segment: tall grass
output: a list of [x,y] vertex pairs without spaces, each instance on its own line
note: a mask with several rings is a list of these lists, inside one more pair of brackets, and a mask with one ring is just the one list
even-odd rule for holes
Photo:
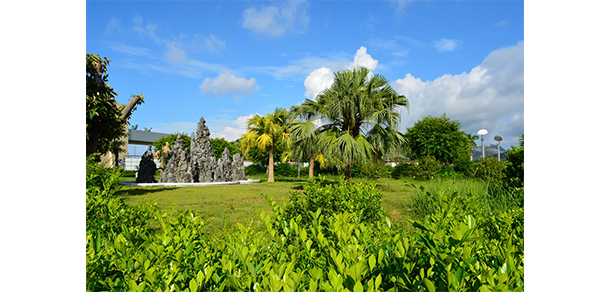
[[484,181],[480,180],[436,180],[428,185],[426,189],[423,185],[418,187],[413,184],[409,184],[415,191],[413,198],[413,208],[418,215],[422,217],[437,211],[443,198],[451,199],[459,195],[466,195],[482,202],[481,207],[483,212],[507,211],[513,208],[523,208],[524,204],[524,197],[523,188],[509,188],[497,182]]

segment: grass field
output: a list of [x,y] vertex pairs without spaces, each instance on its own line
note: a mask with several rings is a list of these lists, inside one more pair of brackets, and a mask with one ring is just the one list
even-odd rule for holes
[[[182,187],[146,187],[126,186],[118,193],[124,197],[127,204],[134,205],[143,202],[156,202],[161,211],[171,215],[189,210],[209,220],[208,231],[223,229],[232,226],[236,223],[248,224],[251,220],[255,221],[259,220],[259,211],[271,212],[271,208],[264,196],[269,195],[279,203],[289,200],[291,191],[301,191],[308,177],[296,178],[276,177],[274,183],[266,183],[267,175],[260,175],[248,176],[249,179],[260,179],[262,183],[242,185],[231,185],[196,187],[192,186]],[[481,191],[485,186],[479,182],[471,180],[462,180],[438,179],[430,181],[419,181],[411,179],[371,179],[353,178],[352,182],[375,183],[383,195],[382,206],[388,214],[394,225],[400,228],[410,228],[405,218],[417,218],[412,209],[412,200],[415,190],[411,185],[422,186],[428,189],[463,190]],[[326,181],[333,183],[339,180],[340,176],[327,176]],[[123,178],[128,181],[136,178]]]

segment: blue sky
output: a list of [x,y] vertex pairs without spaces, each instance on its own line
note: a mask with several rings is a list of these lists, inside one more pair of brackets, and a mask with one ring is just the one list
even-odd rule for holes
[[[314,96],[332,82],[332,72],[362,65],[386,77],[398,92],[409,97],[410,110],[401,109],[401,132],[427,115],[439,116],[445,112],[452,119],[460,120],[465,131],[473,134],[485,127],[489,132],[486,142],[491,142],[494,135],[503,135],[503,148],[518,144],[518,138],[524,131],[524,2],[517,1],[176,1],[86,1],[86,51],[112,60],[108,68],[109,83],[119,95],[118,101],[126,104],[131,94],[144,94],[146,102],[134,113],[130,123],[164,133],[193,132],[201,115],[205,118],[213,137],[224,137],[228,140],[235,140],[245,133],[247,119],[254,114],[266,115],[276,107],[288,108]],[[141,154],[146,148],[138,147],[136,153]]]

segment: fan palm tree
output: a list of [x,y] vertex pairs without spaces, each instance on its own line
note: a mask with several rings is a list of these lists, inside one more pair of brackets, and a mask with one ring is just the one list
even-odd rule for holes
[[408,101],[405,96],[397,94],[386,78],[380,75],[373,75],[366,67],[359,67],[352,70],[347,70],[334,73],[334,81],[330,88],[324,90],[313,100],[307,99],[299,106],[294,106],[291,110],[296,116],[307,121],[318,120],[323,123],[318,130],[320,134],[318,138],[317,145],[329,159],[341,161],[339,168],[343,169],[346,181],[351,177],[351,165],[368,161],[385,149],[393,149],[404,142],[404,136],[396,130],[400,120],[400,116],[397,110],[400,105],[408,108]]
[[318,146],[319,135],[318,126],[315,125],[312,120],[306,121],[305,122],[296,120],[292,122],[289,127],[291,134],[291,144],[288,151],[286,152],[292,159],[296,159],[299,161],[309,161],[309,178],[314,178],[314,164],[316,160],[323,166],[326,162],[322,153],[322,152]]
[[290,118],[289,112],[285,109],[277,107],[273,113],[263,116],[256,115],[248,120],[248,124],[247,133],[242,136],[240,142],[242,153],[248,153],[251,149],[256,148],[260,151],[269,152],[268,177],[268,182],[274,182],[274,161],[273,154],[274,148],[280,144],[289,142],[290,136],[288,125]]

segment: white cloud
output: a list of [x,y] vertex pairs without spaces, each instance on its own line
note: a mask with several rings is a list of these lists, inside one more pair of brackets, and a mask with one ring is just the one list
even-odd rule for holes
[[367,67],[370,71],[374,71],[375,70],[377,66],[379,61],[372,58],[372,56],[367,53],[367,48],[362,46],[358,49],[353,61],[348,68],[350,69],[358,67]]
[[470,71],[455,75],[446,74],[431,81],[423,81],[407,73],[405,78],[397,80],[391,84],[397,92],[408,97],[410,105],[409,113],[404,109],[400,110],[402,118],[400,130],[405,131],[407,127],[412,127],[415,122],[428,115],[439,116],[446,112],[449,118],[461,121],[463,130],[474,135],[480,128],[487,128],[491,136],[499,134],[504,137],[503,145],[518,145],[518,136],[524,132],[523,114],[524,110],[524,50],[523,41],[516,45],[494,51],[487,56],[481,64]]
[[404,14],[405,12],[405,10],[408,5],[412,0],[391,0],[390,3],[393,7],[396,13],[400,15]]
[[311,72],[304,81],[304,85],[306,89],[305,96],[311,99],[315,99],[316,96],[325,89],[330,87],[332,85],[334,78],[333,72],[341,70],[352,69],[358,66],[363,66],[368,68],[371,72],[370,75],[376,69],[379,61],[372,58],[372,56],[367,53],[367,48],[362,46],[357,51],[351,63],[334,63],[333,69],[324,66],[316,69]]
[[179,47],[179,45],[174,42],[169,42],[167,45],[167,50],[165,54],[165,56],[169,61],[179,63],[184,62],[187,60],[186,51]]
[[443,38],[439,40],[434,42],[434,46],[438,51],[442,53],[452,51],[456,49],[461,43],[461,41],[454,39],[449,39]]
[[254,78],[246,79],[237,77],[230,73],[226,72],[219,75],[215,78],[206,77],[200,86],[201,93],[205,96],[213,96],[236,95],[250,95],[257,91],[259,87],[256,83]]
[[276,6],[267,6],[260,8],[251,7],[247,9],[242,13],[243,21],[243,27],[250,30],[255,33],[265,35],[271,37],[278,37],[288,32],[299,31],[303,31],[307,28],[309,21],[309,17],[307,13],[308,3],[304,0],[292,0],[294,1],[282,2]]
[[333,83],[334,75],[332,70],[326,67],[322,67],[313,71],[306,79],[304,83],[306,89],[305,96],[311,99],[315,99],[316,96],[325,89],[330,87]]
[[[242,116],[238,117],[235,121],[215,123],[210,123],[209,127],[211,132],[211,138],[224,138],[228,141],[234,141],[238,139],[247,132],[247,121],[257,114],[250,114],[252,115]],[[218,132],[214,130],[217,128],[222,128],[223,130]]]

